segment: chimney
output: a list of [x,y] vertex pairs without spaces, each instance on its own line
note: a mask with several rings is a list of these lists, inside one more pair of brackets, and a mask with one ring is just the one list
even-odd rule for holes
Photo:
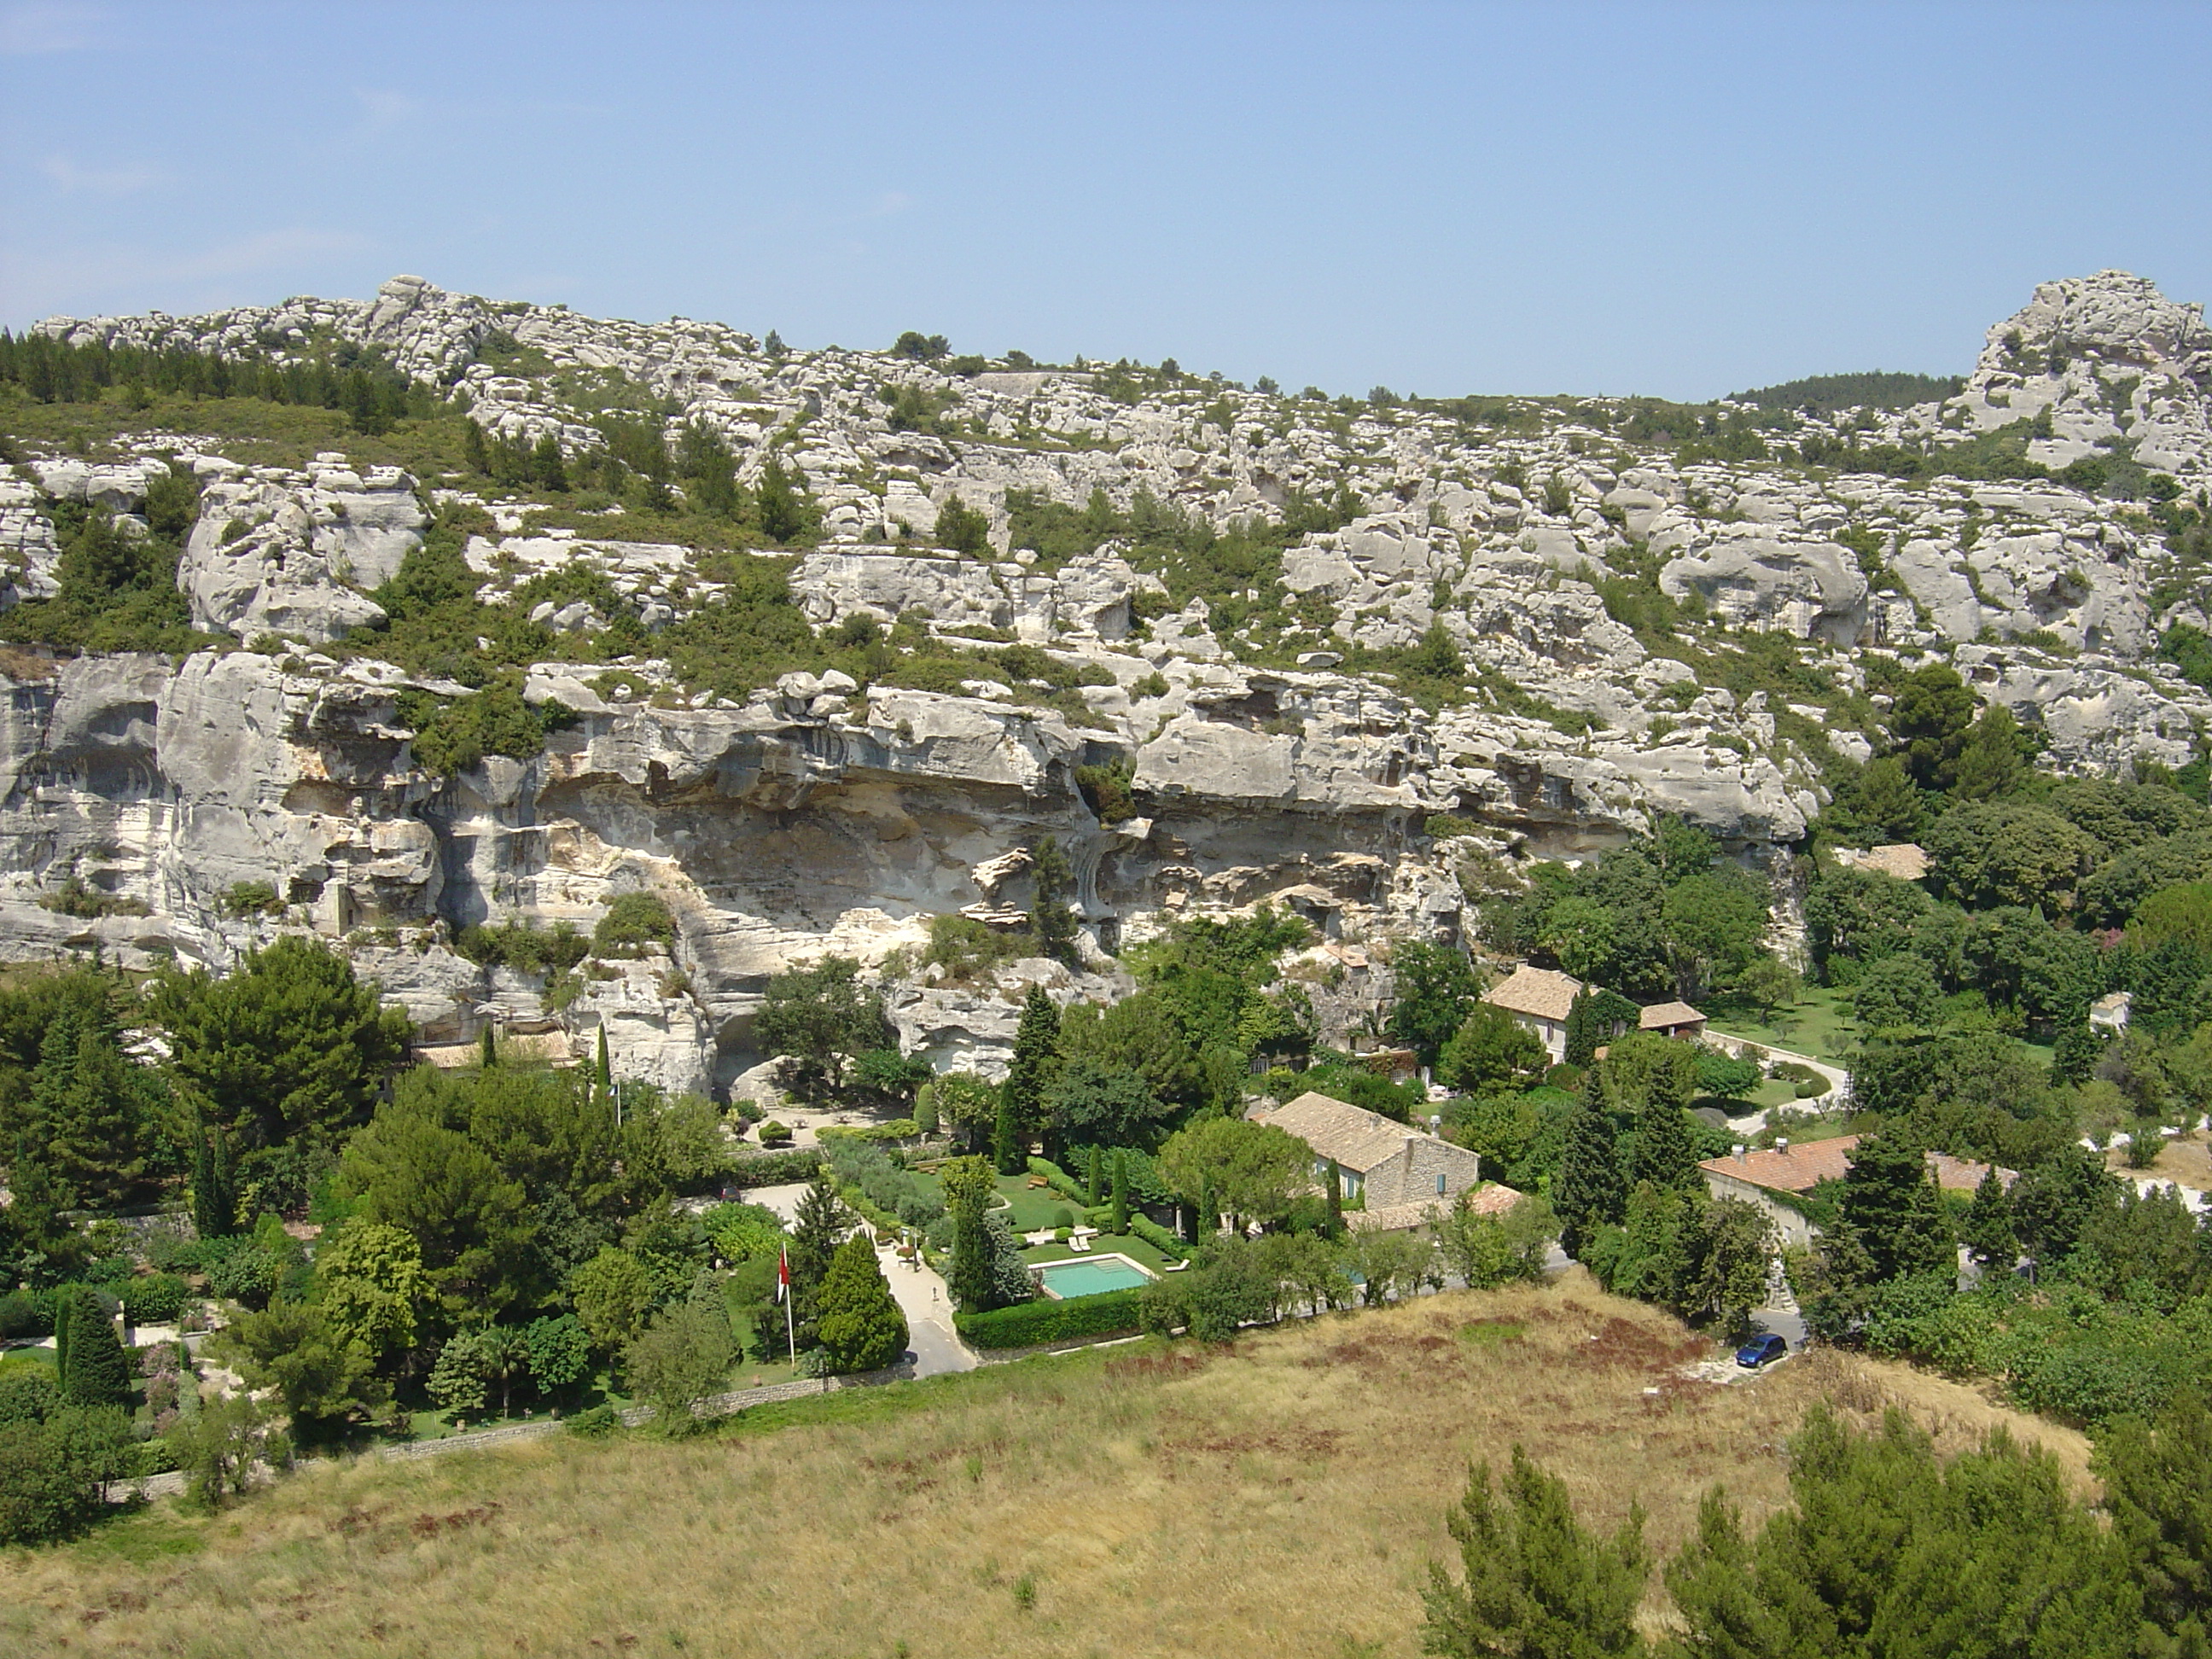
[[1735,1161],[1741,1163],[1747,1162],[1747,1145],[1738,1142],[1732,1146],[1732,1154]]
[[1778,1138],[1774,1145],[1774,1149],[1778,1153],[1787,1156],[1790,1147],[1790,1140],[1786,1138]]

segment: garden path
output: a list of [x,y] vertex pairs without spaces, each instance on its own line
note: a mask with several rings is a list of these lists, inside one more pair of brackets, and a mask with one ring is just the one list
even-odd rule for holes
[[878,1247],[878,1261],[908,1323],[910,1347],[915,1354],[915,1375],[919,1377],[975,1369],[979,1362],[975,1355],[961,1343],[953,1328],[951,1296],[941,1276],[917,1257],[912,1264],[899,1258],[890,1246]]

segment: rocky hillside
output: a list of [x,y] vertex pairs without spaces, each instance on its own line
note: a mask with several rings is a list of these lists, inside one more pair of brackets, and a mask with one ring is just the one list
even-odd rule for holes
[[[0,408],[15,463],[0,479],[7,710],[0,823],[0,925],[16,958],[87,949],[216,963],[284,926],[340,936],[434,1041],[465,1042],[483,1024],[612,1033],[627,1064],[679,1088],[726,1085],[753,1062],[749,1020],[769,973],[830,948],[882,962],[954,910],[1005,923],[1028,903],[1030,849],[1049,833],[1070,854],[1091,969],[1166,915],[1283,901],[1340,939],[1462,932],[1468,890],[1529,856],[1574,856],[1681,813],[1757,865],[1804,836],[1833,781],[1879,742],[1885,684],[1934,654],[2043,737],[2045,765],[2075,773],[2195,761],[2212,703],[2157,647],[2177,621],[2202,628],[2203,495],[2212,475],[2212,331],[2140,278],[2111,271],[2039,287],[1953,397],[1905,408],[1847,407],[1786,387],[1696,409],[1646,400],[1298,397],[1140,366],[985,362],[909,336],[898,352],[795,351],[719,324],[629,324],[457,295],[399,276],[369,302],[305,300],[201,317],[51,319],[12,347]],[[659,892],[678,924],[673,950],[547,981],[455,950],[472,924],[590,925],[617,893]],[[988,1060],[1012,1031],[1012,1001],[909,973],[894,1002],[910,1048]],[[158,572],[150,594],[95,574],[132,556]]]

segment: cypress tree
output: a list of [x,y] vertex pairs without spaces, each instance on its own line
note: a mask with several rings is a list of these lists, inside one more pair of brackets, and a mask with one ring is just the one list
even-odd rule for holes
[[1563,1223],[1562,1246],[1571,1256],[1579,1257],[1581,1245],[1598,1225],[1618,1223],[1623,1214],[1626,1194],[1617,1157],[1613,1122],[1610,1115],[1586,1092],[1567,1122],[1563,1158],[1552,1194],[1554,1209]]
[[1041,987],[1032,985],[1024,1001],[1008,1075],[1001,1087],[1001,1121],[994,1149],[1001,1174],[1019,1173],[1020,1164],[1010,1162],[1009,1139],[1024,1146],[1043,1117],[1043,1097],[1056,1061],[1060,1024],[1059,1010]]
[[2012,1218],[2009,1196],[1992,1166],[1977,1187],[1961,1233],[1976,1261],[2009,1272],[2018,1256],[2018,1241]]
[[1591,994],[1586,988],[1576,994],[1571,1002],[1565,1024],[1563,1058],[1566,1065],[1584,1068],[1593,1063],[1598,1042],[1595,1012]]
[[1113,1231],[1116,1236],[1127,1236],[1129,1224],[1129,1211],[1126,1159],[1124,1152],[1117,1148],[1114,1159],[1112,1181]]
[[1637,1183],[1647,1182],[1657,1188],[1686,1190],[1701,1184],[1698,1170],[1697,1147],[1687,1114],[1678,1104],[1655,1097],[1645,1105],[1638,1118],[1638,1131],[1631,1179]]
[[611,1084],[610,1048],[605,1028],[603,1024],[597,1033],[596,1079],[599,1089],[604,1093],[611,1089]]
[[74,1304],[70,1316],[70,1337],[64,1366],[58,1368],[63,1391],[74,1403],[89,1406],[123,1405],[131,1393],[131,1366],[111,1320],[95,1293],[88,1287],[78,1287],[67,1294]]
[[55,1371],[58,1382],[66,1376],[70,1359],[77,1286],[64,1286],[56,1293],[53,1319],[56,1348]]
[[1326,1183],[1328,1206],[1327,1236],[1333,1240],[1343,1238],[1345,1232],[1342,1202],[1342,1185],[1340,1166],[1332,1159],[1328,1166]]
[[198,1121],[194,1142],[191,1184],[191,1210],[195,1231],[201,1238],[223,1237],[237,1231],[237,1197],[235,1170],[227,1135],[220,1127],[208,1124],[203,1115]]
[[1086,1205],[1096,1207],[1102,1200],[1103,1148],[1095,1144],[1089,1150],[1086,1188]]
[[1220,1231],[1220,1216],[1211,1172],[1202,1176],[1199,1203],[1199,1236],[1201,1242],[1218,1237]]
[[1000,1174],[1011,1176],[1020,1173],[1025,1166],[1025,1160],[1015,1127],[1015,1109],[1009,1088],[1002,1086],[994,1130],[993,1164]]
[[495,1067],[497,1060],[495,1034],[492,1027],[488,1023],[480,1034],[480,1066],[487,1070]]
[[492,470],[491,458],[483,428],[471,417],[465,422],[464,442],[465,459],[470,470],[476,474],[489,477]]
[[827,1274],[842,1230],[841,1206],[826,1175],[817,1175],[796,1206],[788,1255],[791,1274],[791,1290],[797,1317],[802,1322],[811,1318],[815,1293]]

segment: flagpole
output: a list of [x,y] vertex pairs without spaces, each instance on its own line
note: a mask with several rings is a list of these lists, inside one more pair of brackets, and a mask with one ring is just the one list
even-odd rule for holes
[[785,1304],[787,1315],[787,1341],[790,1362],[795,1366],[795,1326],[787,1258],[787,1246],[781,1246],[779,1258],[779,1297]]

